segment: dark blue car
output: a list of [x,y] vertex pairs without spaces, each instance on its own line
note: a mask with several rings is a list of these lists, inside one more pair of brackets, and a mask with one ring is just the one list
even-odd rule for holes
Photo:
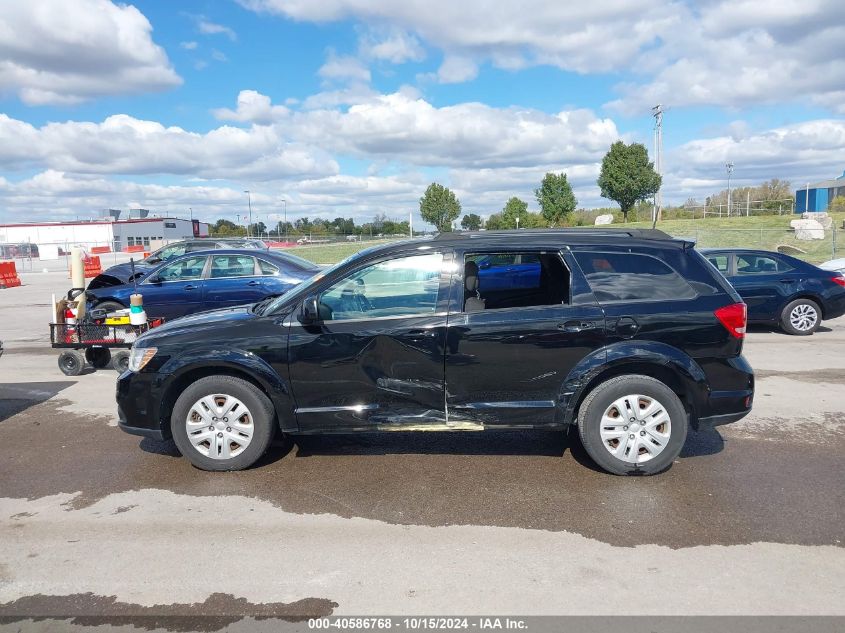
[[841,273],[824,270],[806,262],[784,254],[762,250],[730,249],[700,249],[706,258],[726,277],[743,299],[747,306],[749,322],[777,325],[789,334],[808,335],[816,331],[823,320],[833,319],[845,314],[845,278]]
[[[282,294],[317,273],[321,269],[311,262],[290,254],[252,249],[223,249],[190,253],[170,260],[149,271],[137,285],[137,291],[143,295],[143,304],[148,316],[170,319],[207,310],[257,302],[268,296]],[[130,295],[136,291],[132,283],[96,287],[85,292],[90,309],[119,310],[130,306]]]

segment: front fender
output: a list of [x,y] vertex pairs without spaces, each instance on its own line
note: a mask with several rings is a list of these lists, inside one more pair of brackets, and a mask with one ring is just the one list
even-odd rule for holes
[[279,375],[267,361],[257,355],[245,350],[219,347],[192,349],[186,352],[172,357],[166,361],[158,371],[162,374],[168,376],[164,384],[164,393],[168,393],[173,385],[180,382],[191,373],[201,371],[207,373],[214,368],[233,373],[245,374],[257,382],[268,395],[273,403],[280,423],[285,428],[295,425],[294,407],[289,383]]
[[571,424],[576,422],[577,408],[589,391],[599,382],[602,375],[618,375],[626,373],[626,366],[631,368],[631,373],[643,373],[644,365],[656,368],[656,372],[671,372],[672,377],[680,382],[692,413],[693,422],[695,422],[699,403],[705,402],[710,390],[707,378],[703,370],[695,360],[679,349],[661,342],[651,341],[627,340],[614,343],[585,357],[571,370],[562,386],[559,398],[558,414],[562,423]]

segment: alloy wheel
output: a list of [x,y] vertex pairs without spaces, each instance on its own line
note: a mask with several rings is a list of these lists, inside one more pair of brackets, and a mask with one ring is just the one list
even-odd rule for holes
[[797,331],[809,331],[815,326],[818,320],[818,315],[817,311],[812,305],[801,303],[793,308],[789,316],[790,323]]

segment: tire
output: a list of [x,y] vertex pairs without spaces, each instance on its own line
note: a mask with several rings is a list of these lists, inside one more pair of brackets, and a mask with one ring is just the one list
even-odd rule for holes
[[780,323],[782,329],[789,334],[802,336],[811,335],[820,327],[822,319],[821,310],[818,304],[814,301],[810,299],[801,298],[793,301],[786,305],[781,314]]
[[[668,469],[682,450],[688,430],[688,415],[678,396],[662,382],[648,376],[636,375],[624,375],[610,379],[594,388],[581,404],[578,417],[578,428],[581,441],[586,451],[596,464],[609,473],[620,475],[653,475]],[[637,406],[636,410],[630,409],[631,405]],[[612,424],[617,418],[620,423]]]
[[267,396],[253,384],[243,379],[230,376],[211,376],[199,380],[183,391],[176,401],[171,418],[171,429],[173,438],[180,451],[195,467],[209,471],[230,471],[246,469],[253,464],[266,452],[275,432],[275,417],[273,405]]
[[86,364],[85,356],[78,350],[64,350],[59,354],[58,361],[58,365],[63,374],[70,376],[76,376],[80,374],[84,368]]
[[128,369],[129,363],[130,351],[121,349],[111,354],[111,367],[119,373],[122,373]]
[[97,369],[101,369],[110,366],[111,362],[111,354],[109,348],[99,347],[90,347],[85,352],[85,358],[87,362]]

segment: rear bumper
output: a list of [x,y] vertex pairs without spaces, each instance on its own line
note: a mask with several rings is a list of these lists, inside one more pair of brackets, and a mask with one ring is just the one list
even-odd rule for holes
[[840,292],[833,298],[825,300],[822,307],[823,313],[823,318],[826,320],[838,318],[845,315],[845,293]]
[[751,367],[742,355],[728,360],[725,364],[720,364],[720,370],[717,377],[714,372],[709,378],[723,389],[709,391],[705,400],[698,405],[696,418],[693,425],[697,430],[704,430],[718,426],[735,422],[745,417],[752,410],[754,391],[754,375]]

